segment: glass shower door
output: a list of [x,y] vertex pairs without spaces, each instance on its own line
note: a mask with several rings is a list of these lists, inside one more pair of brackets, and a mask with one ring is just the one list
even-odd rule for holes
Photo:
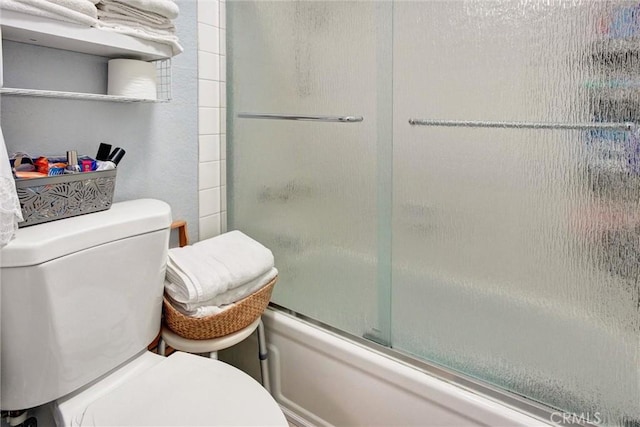
[[635,3],[605,2],[430,1],[394,3],[393,281],[392,332],[393,347],[576,415],[596,424],[631,425],[640,418],[640,186],[637,135],[622,122],[638,120],[638,89],[617,93],[610,89],[637,81],[640,75],[624,38],[636,21],[625,21]]
[[[391,4],[371,2],[319,2],[244,1],[228,3],[231,85],[229,98],[230,124],[229,170],[229,229],[240,229],[273,250],[281,277],[272,296],[275,303],[358,336],[367,335],[381,341],[388,341],[389,329],[390,244],[381,240],[390,238],[390,211]],[[386,174],[379,171],[380,162],[386,163]]]

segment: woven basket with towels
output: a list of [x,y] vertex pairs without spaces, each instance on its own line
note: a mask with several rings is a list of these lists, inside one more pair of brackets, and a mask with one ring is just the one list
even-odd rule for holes
[[230,308],[220,313],[200,318],[186,316],[174,308],[165,296],[163,304],[165,324],[175,333],[185,338],[198,340],[215,338],[231,334],[248,326],[261,316],[268,305],[277,277],[256,292],[237,302]]
[[259,243],[239,231],[232,231],[194,244],[169,250],[163,307],[164,321],[168,328],[177,334],[188,339],[202,340],[216,338],[231,334],[248,326],[261,316],[268,305],[278,274],[271,251]]

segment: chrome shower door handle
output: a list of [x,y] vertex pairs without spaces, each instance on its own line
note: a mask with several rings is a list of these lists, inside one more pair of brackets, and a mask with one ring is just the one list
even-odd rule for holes
[[304,121],[332,122],[349,123],[361,122],[364,120],[362,116],[353,116],[349,115],[345,116],[331,116],[309,115],[292,115],[260,113],[238,113],[237,118],[256,119],[285,120]]
[[637,129],[636,123],[632,122],[598,122],[576,123],[548,122],[518,122],[496,121],[471,121],[422,119],[409,118],[408,123],[413,126],[450,127],[496,128],[513,129],[547,129],[570,130],[581,130],[602,129],[631,131]]

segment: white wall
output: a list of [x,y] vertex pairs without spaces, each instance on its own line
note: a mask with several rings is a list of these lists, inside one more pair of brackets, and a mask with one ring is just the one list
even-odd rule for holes
[[[172,80],[173,99],[170,103],[130,104],[108,102],[2,96],[0,118],[8,152],[25,151],[32,155],[51,154],[64,154],[66,150],[75,149],[82,154],[95,155],[99,142],[106,142],[127,149],[127,154],[119,166],[114,201],[145,197],[158,198],[167,201],[172,207],[174,217],[188,220],[192,239],[198,236],[198,113],[196,101],[198,95],[197,16],[197,3],[189,0],[177,0],[181,14],[175,22],[184,52],[173,59]],[[10,42],[4,42],[4,82],[7,87],[30,83],[43,88],[58,89],[106,89],[106,59],[99,57]]]
[[[226,62],[225,0],[178,1],[181,13],[175,24],[185,52],[173,58],[172,83],[173,100],[167,104],[129,104],[33,98],[2,97],[1,121],[9,152],[24,151],[34,155],[62,153],[69,149],[77,149],[80,153],[92,155],[101,141],[124,147],[128,152],[118,172],[115,201],[141,197],[156,197],[171,203],[175,219],[187,219],[191,241],[212,237],[226,231]],[[102,58],[27,45],[5,42],[6,87],[36,82],[39,87],[83,90],[100,92],[106,80],[106,60]]]

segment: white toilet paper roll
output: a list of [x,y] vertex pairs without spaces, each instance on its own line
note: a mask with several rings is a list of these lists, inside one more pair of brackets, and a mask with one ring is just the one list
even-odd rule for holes
[[113,59],[108,61],[108,84],[107,93],[110,95],[157,100],[156,81],[156,69],[153,63],[138,60],[126,59]]

